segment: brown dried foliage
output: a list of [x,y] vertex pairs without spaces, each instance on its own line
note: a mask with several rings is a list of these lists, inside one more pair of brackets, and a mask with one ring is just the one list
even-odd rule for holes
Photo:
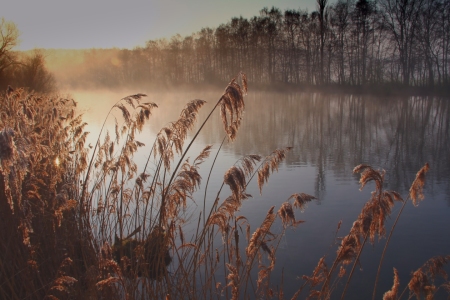
[[[223,221],[224,222],[230,219],[240,208],[242,204],[242,201],[252,197],[250,194],[245,193],[247,185],[247,181],[253,174],[255,165],[261,160],[261,156],[257,155],[246,155],[227,171],[224,176],[224,183],[230,187],[232,194],[232,196],[226,198],[220,205],[217,212],[213,213],[209,222],[209,224],[214,224],[219,225],[223,233],[225,228]],[[218,216],[220,214],[223,216]],[[220,222],[216,221],[220,220]]]
[[395,201],[403,202],[402,197],[397,192],[385,190],[382,189],[383,187],[385,171],[380,171],[374,170],[370,165],[359,165],[353,169],[353,173],[361,172],[360,185],[361,183],[361,190],[369,181],[374,181],[376,185],[376,190],[372,192],[370,200],[365,204],[356,222],[360,226],[352,228],[354,230],[358,228],[354,233],[365,237],[367,234],[370,238],[370,240],[373,244],[376,235],[380,236],[384,236],[386,232],[385,225],[386,218],[390,215]]
[[246,255],[251,258],[253,258],[261,246],[264,241],[265,236],[269,233],[270,233],[270,229],[274,221],[276,216],[274,212],[273,213],[274,207],[271,207],[266,215],[266,216],[260,227],[253,233],[246,248]]
[[[317,298],[322,294],[321,291],[317,290],[316,287],[320,284],[324,282],[326,278],[328,273],[328,269],[325,261],[325,257],[322,257],[319,261],[313,272],[314,273],[310,276],[303,275],[301,279],[305,280],[305,284],[308,284],[310,288],[309,289],[309,294],[308,299]],[[291,299],[297,299],[302,290],[302,288],[300,288],[294,295]]]
[[[245,109],[244,98],[247,92],[247,82],[246,75],[242,72],[235,78],[233,78],[226,88],[224,93],[220,99],[220,112],[225,131],[228,135],[230,140],[234,140],[237,132],[240,126],[240,120]],[[240,84],[237,82],[240,81]]]
[[168,170],[170,170],[170,165],[174,158],[174,151],[179,154],[182,154],[184,142],[187,137],[187,133],[193,128],[197,119],[199,109],[207,102],[199,99],[195,99],[186,104],[179,117],[176,121],[170,123],[165,127],[161,129],[157,136],[157,140],[154,149],[154,156],[160,155],[164,163],[164,167]]
[[[290,226],[295,227],[300,224],[305,221],[297,220],[295,218],[294,207],[299,209],[303,212],[306,206],[306,203],[314,199],[318,199],[316,197],[303,193],[297,193],[290,196],[287,201],[283,203],[278,211],[278,214],[282,222],[284,228]],[[294,202],[293,206],[289,201],[294,198]]]
[[278,211],[278,215],[280,216],[283,226],[286,227],[290,225],[294,227],[296,223],[295,216],[292,206],[289,202],[284,202],[286,203],[283,203]]
[[298,193],[291,195],[289,199],[287,200],[294,199],[294,207],[298,208],[299,209],[303,212],[306,207],[307,203],[313,200],[316,200],[317,198],[311,195],[310,195],[303,193]]
[[414,206],[417,206],[419,201],[420,201],[424,199],[423,191],[423,187],[425,182],[425,174],[428,172],[429,168],[429,164],[427,163],[417,172],[415,180],[413,182],[411,187],[409,191],[409,196],[413,202]]
[[397,269],[394,268],[394,280],[392,288],[383,295],[383,300],[396,300],[400,284],[399,277]]
[[265,158],[261,166],[258,171],[258,184],[260,191],[261,194],[262,192],[262,188],[265,183],[267,183],[269,178],[270,174],[274,172],[274,171],[278,171],[278,168],[281,162],[285,159],[287,152],[288,152],[293,148],[291,147],[287,147],[282,149],[277,149],[270,154],[270,155]]
[[239,295],[240,279],[239,275],[238,270],[235,266],[232,265],[227,263],[226,265],[228,269],[229,272],[227,277],[228,283],[226,287],[231,287],[232,295],[232,300],[236,300],[239,299]]
[[[87,132],[80,116],[75,116],[76,103],[72,100],[56,96],[44,95],[40,96],[27,93],[24,89],[11,89],[8,93],[0,95],[0,204],[1,208],[0,225],[3,229],[0,235],[1,246],[11,250],[0,253],[0,262],[2,262],[2,273],[6,279],[2,284],[0,293],[14,295],[18,298],[24,298],[30,295],[40,299],[44,298],[46,290],[61,291],[69,290],[83,272],[82,265],[73,265],[71,274],[60,274],[58,270],[66,255],[77,261],[84,252],[89,252],[93,255],[87,255],[86,262],[90,262],[95,253],[88,243],[82,242],[80,237],[90,236],[83,224],[77,225],[74,221],[75,212],[81,208],[77,200],[68,200],[77,198],[78,179],[86,166],[87,154],[84,150]],[[61,249],[72,250],[65,253]],[[49,287],[42,290],[41,285]],[[23,286],[23,282],[30,283]]]
[[355,229],[360,225],[355,221],[352,229],[348,235],[343,238],[339,247],[337,251],[337,256],[336,260],[343,263],[345,265],[351,263],[356,256],[361,246],[360,236],[358,233],[359,229]]
[[[201,177],[198,171],[199,164],[202,163],[196,159],[196,163],[192,165],[187,161],[182,165],[174,181],[168,188],[167,197],[168,201],[165,207],[166,211],[164,215],[168,218],[178,216],[179,209],[186,208],[187,203],[187,199],[192,199],[192,195],[201,184]],[[165,219],[164,222],[167,223],[169,219]],[[204,153],[199,155],[205,155]]]
[[440,286],[444,287],[444,288],[450,284],[448,280],[448,275],[446,271],[445,272],[445,267],[450,260],[450,255],[445,256],[437,256],[430,259],[422,266],[414,272],[410,281],[408,284],[409,290],[418,298],[416,299],[421,299],[422,294],[427,299],[434,299],[434,296],[438,288],[435,284],[436,277],[438,276],[442,277],[446,281]]
[[233,166],[225,173],[224,178],[224,183],[228,185],[230,188],[232,192],[235,199],[240,199],[240,195],[242,194],[246,187],[246,183],[245,174],[242,169],[239,168],[235,166]]

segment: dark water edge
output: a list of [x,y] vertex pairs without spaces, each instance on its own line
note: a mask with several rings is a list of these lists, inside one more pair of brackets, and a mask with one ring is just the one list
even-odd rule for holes
[[[325,95],[339,95],[343,96],[347,95],[364,96],[391,97],[406,97],[410,96],[433,97],[442,97],[450,100],[450,84],[428,87],[430,86],[408,86],[398,83],[370,84],[360,85],[356,85],[333,83],[317,85],[285,83],[281,82],[271,83],[255,83],[249,82],[249,89],[250,93],[266,92],[281,93],[319,93]],[[205,91],[223,91],[224,87],[224,82],[219,80],[197,83],[184,83],[162,82],[129,84],[125,86],[111,87],[102,87],[109,91],[132,90],[138,92],[145,90],[168,93],[194,91],[201,93]],[[94,85],[81,87],[66,85],[60,83],[61,90],[68,90],[79,89],[96,91],[100,88]]]
[[354,85],[333,83],[318,85],[276,83],[274,83],[269,85],[263,84],[255,84],[253,88],[260,91],[279,92],[296,92],[319,93],[326,95],[343,95],[391,97],[408,96],[420,96],[425,97],[430,96],[450,98],[450,85],[444,85],[431,87],[421,86],[406,86],[402,84],[392,83],[376,84]]

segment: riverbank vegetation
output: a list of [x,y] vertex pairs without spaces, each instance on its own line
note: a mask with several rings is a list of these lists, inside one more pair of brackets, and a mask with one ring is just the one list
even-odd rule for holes
[[[111,111],[121,112],[114,128],[106,128],[106,119],[95,143],[87,144],[88,126],[77,113],[75,101],[51,95],[32,95],[21,89],[8,88],[0,97],[0,248],[0,296],[4,299],[141,299],[190,299],[223,298],[236,299],[259,298],[298,299],[307,298],[328,299],[352,294],[346,289],[367,243],[376,244],[379,238],[387,235],[386,248],[405,205],[416,204],[424,198],[423,191],[428,163],[419,170],[406,197],[384,188],[384,172],[365,165],[356,166],[353,172],[361,174],[361,189],[370,182],[375,183],[375,189],[348,233],[336,241],[336,257],[322,257],[311,274],[305,274],[294,295],[285,295],[282,282],[270,281],[281,239],[288,228],[302,226],[296,215],[297,210],[303,211],[316,197],[301,192],[285,196],[286,201],[279,207],[271,207],[258,228],[251,228],[246,217],[240,214],[239,209],[244,201],[251,201],[247,186],[255,183],[263,193],[269,178],[289,154],[290,147],[278,148],[271,153],[245,155],[226,171],[214,198],[206,197],[210,176],[216,176],[213,163],[220,158],[222,145],[235,139],[240,132],[247,90],[247,77],[241,72],[228,85],[206,118],[196,125],[199,111],[206,102],[198,99],[188,102],[177,119],[161,129],[147,153],[138,151],[146,146],[135,138],[158,107],[143,94],[134,94],[119,100],[111,109],[108,118],[113,118]],[[408,284],[395,270],[392,290],[386,292],[384,299],[431,298],[447,293],[450,285],[446,271],[449,256],[432,258],[414,273]],[[220,113],[224,132],[217,151],[208,145],[198,153],[188,152],[213,113]],[[395,205],[402,207],[392,228],[385,228],[385,223]],[[199,170],[208,159],[213,161],[208,178],[201,178]],[[138,166],[132,158],[138,155],[146,156],[146,165]],[[189,217],[186,212],[195,201],[197,208]],[[185,232],[185,225],[194,225],[195,231]],[[281,224],[282,231],[275,230],[275,224]],[[373,290],[375,299],[377,284],[375,280]]]

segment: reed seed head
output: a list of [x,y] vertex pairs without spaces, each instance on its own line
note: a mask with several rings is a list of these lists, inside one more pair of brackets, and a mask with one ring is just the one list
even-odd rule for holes
[[383,295],[383,300],[396,300],[400,284],[398,272],[396,268],[393,268],[394,272],[394,280],[392,288]]
[[429,171],[429,167],[430,168],[428,163],[427,163],[417,172],[415,180],[413,182],[409,191],[409,197],[410,197],[412,201],[414,206],[417,206],[419,201],[424,200],[423,187],[425,183],[425,174]]

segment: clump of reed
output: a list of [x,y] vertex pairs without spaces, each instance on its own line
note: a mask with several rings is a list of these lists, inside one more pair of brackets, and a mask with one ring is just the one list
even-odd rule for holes
[[87,151],[84,146],[88,132],[83,131],[87,124],[83,122],[81,116],[75,116],[76,102],[70,99],[50,96],[29,94],[25,90],[8,88],[7,92],[0,97],[0,214],[0,239],[2,248],[0,252],[1,278],[0,298],[7,299],[42,298],[53,293],[60,295],[65,293],[78,294],[80,279],[86,272],[87,267],[95,262],[95,251],[89,228],[80,226],[77,219],[81,208],[77,200],[78,179],[85,167],[87,160]]
[[[116,119],[113,134],[106,130],[106,119],[95,143],[86,146],[87,132],[81,115],[76,115],[76,101],[53,96],[27,94],[23,89],[10,89],[0,97],[0,223],[4,230],[0,231],[0,269],[0,296],[5,299],[113,299],[258,298],[285,298],[282,286],[273,287],[270,279],[276,262],[276,253],[285,231],[302,223],[295,215],[295,209],[303,210],[315,197],[301,192],[291,195],[278,209],[271,207],[258,228],[252,230],[246,217],[238,213],[242,204],[251,198],[246,189],[256,175],[260,192],[288,154],[290,147],[280,148],[265,156],[254,154],[245,155],[225,172],[222,184],[213,199],[207,198],[208,178],[203,199],[194,199],[194,193],[201,188],[202,178],[199,171],[203,163],[212,153],[213,147],[208,145],[191,160],[189,150],[215,110],[219,108],[224,128],[224,136],[215,156],[209,175],[224,143],[235,139],[239,131],[245,105],[244,98],[247,92],[246,74],[240,73],[229,84],[206,118],[190,136],[189,132],[195,129],[199,111],[206,102],[198,99],[188,102],[178,118],[160,130],[147,154],[145,166],[137,166],[132,157],[146,144],[136,139],[157,106],[154,102],[144,102],[145,94],[135,94],[121,99],[111,108],[107,118],[113,118],[113,111],[120,111],[121,117]],[[330,299],[339,281],[349,274],[342,298],[366,242],[374,243],[376,237],[385,236],[385,222],[395,202],[405,202],[397,192],[383,190],[384,172],[360,164],[353,172],[361,172],[361,188],[371,181],[375,182],[376,189],[356,220],[349,234],[342,239],[332,266],[328,269],[325,256],[319,262],[311,276],[303,276],[304,283],[291,298],[298,298],[306,291],[309,298]],[[439,288],[434,285],[435,275],[443,275],[446,281],[442,287],[449,286],[443,267],[448,262],[448,257],[434,259],[418,270],[409,284],[410,294],[432,296]],[[418,172],[409,196],[414,204],[423,198],[423,187],[428,164]],[[193,201],[203,201],[203,211],[198,204],[198,220],[185,212]],[[399,278],[395,272],[394,287],[385,294],[385,299],[396,299],[399,289]],[[197,222],[195,233],[188,236],[183,229],[188,222]],[[276,221],[282,224],[281,232],[273,229]],[[207,201],[213,205],[205,210]],[[350,274],[346,268],[352,263]],[[398,216],[386,245],[397,222]]]
[[[410,200],[415,207],[424,198],[423,189],[425,182],[425,174],[430,170],[427,162],[418,172],[409,190],[408,198],[404,200],[398,192],[383,189],[385,170],[375,170],[371,166],[363,164],[356,166],[352,172],[361,173],[360,184],[362,190],[368,182],[375,182],[375,191],[371,192],[371,197],[364,206],[350,230],[341,240],[331,267],[326,264],[326,257],[322,257],[311,276],[302,276],[305,281],[293,297],[296,299],[305,288],[309,285],[308,297],[312,299],[331,299],[336,297],[336,291],[338,290],[339,282],[347,277],[340,299],[344,299],[356,267],[361,263],[359,259],[367,242],[374,244],[376,236],[380,239],[386,235],[385,221],[390,216],[396,201],[403,204],[389,232],[378,267],[373,289],[373,299],[376,299],[376,289],[380,272],[387,248],[395,228],[406,204]],[[403,292],[399,295],[400,282],[397,270],[394,267],[394,282],[392,288],[383,294],[383,299],[401,299],[409,287],[408,300],[415,296],[419,299],[423,295],[428,299],[433,299],[439,288],[444,289],[450,294],[448,277],[445,268],[450,256],[440,256],[433,258],[415,272]],[[437,275],[441,275],[443,282],[437,287],[433,284]],[[427,278],[432,278],[431,284]],[[351,266],[350,271],[347,266]]]

